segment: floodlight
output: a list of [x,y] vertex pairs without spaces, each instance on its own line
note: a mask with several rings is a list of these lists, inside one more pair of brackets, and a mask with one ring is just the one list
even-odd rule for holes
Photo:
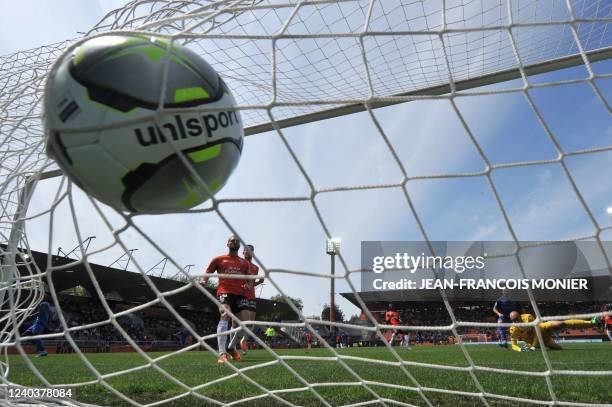
[[341,243],[341,239],[339,238],[333,238],[329,239],[326,239],[326,253],[330,255],[333,255],[337,254],[340,248]]

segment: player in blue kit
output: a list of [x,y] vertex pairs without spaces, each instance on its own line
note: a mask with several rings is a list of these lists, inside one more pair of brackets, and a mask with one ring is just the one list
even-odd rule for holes
[[[38,305],[37,310],[36,317],[32,324],[24,331],[24,335],[38,335],[43,333],[47,327],[49,320],[51,309],[50,305],[47,301],[43,301]],[[48,355],[48,354],[44,347],[41,339],[35,339],[27,342],[32,342],[36,345],[36,349],[37,357],[43,357]]]
[[[518,311],[519,307],[518,303],[508,298],[507,291],[506,289],[502,289],[502,296],[498,298],[493,307],[493,312],[496,314],[498,323],[510,323],[510,313],[513,311]],[[498,329],[499,341],[498,343],[500,347],[507,349],[509,348],[508,340],[508,328],[500,326]]]

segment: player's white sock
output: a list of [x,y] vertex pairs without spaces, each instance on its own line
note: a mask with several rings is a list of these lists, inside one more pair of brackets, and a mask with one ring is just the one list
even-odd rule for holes
[[[247,333],[244,329],[239,332],[238,342],[239,344],[242,340],[246,340],[247,338]],[[252,331],[254,327],[254,325],[252,324],[245,324],[245,327]]]
[[393,346],[393,344],[396,338],[396,334],[394,333],[393,333],[390,339],[389,344]]
[[220,320],[217,327],[217,331],[218,337],[217,335],[218,349],[219,353],[225,353],[227,350],[226,343],[227,345],[227,335],[222,333],[227,332],[229,328],[228,321],[224,320]]
[[235,332],[231,335],[229,344],[228,345],[228,350],[235,350],[236,346],[243,334],[243,331],[241,330],[236,332]]
[[605,330],[608,337],[611,343],[612,343],[612,330],[608,329]]

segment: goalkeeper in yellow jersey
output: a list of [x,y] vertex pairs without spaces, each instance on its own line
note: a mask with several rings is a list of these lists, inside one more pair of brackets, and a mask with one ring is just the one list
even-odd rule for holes
[[[538,324],[541,331],[542,337],[545,346],[550,349],[562,350],[562,349],[553,339],[552,334],[554,330],[569,328],[583,328],[601,325],[601,318],[594,318],[591,320],[582,320],[572,319],[561,321],[550,321],[542,322]],[[519,352],[524,351],[532,351],[540,347],[539,339],[535,330],[535,326],[511,326],[509,330],[511,338],[511,349]],[[535,320],[534,316],[530,314],[520,314],[516,311],[512,311],[509,316],[511,321],[517,323],[529,323]],[[517,344],[520,339],[526,343],[522,347]]]

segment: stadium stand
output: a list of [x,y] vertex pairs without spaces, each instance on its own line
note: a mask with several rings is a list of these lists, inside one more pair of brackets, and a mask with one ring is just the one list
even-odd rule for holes
[[[50,255],[53,266],[61,266],[42,279],[48,293],[50,283],[58,293],[59,309],[53,302],[51,319],[47,333],[62,331],[57,312],[61,312],[69,328],[82,326],[82,329],[70,331],[70,335],[80,349],[86,352],[107,352],[134,351],[125,337],[109,321],[109,317],[99,298],[88,271],[77,259],[32,251],[30,255],[38,268],[44,270]],[[158,301],[148,306],[120,317],[116,320],[126,334],[144,350],[173,350],[191,344],[193,339],[170,312]],[[158,298],[140,273],[88,263],[112,312],[116,313],[140,306]],[[215,333],[218,321],[217,306],[196,288],[192,286],[166,298],[200,336]],[[257,298],[258,321],[280,321],[283,316],[296,316],[288,304]],[[191,283],[151,275],[147,277],[161,293],[175,290]],[[44,341],[51,352],[67,353],[73,351],[66,338]],[[256,326],[255,333],[260,334],[261,328]],[[87,326],[101,322],[106,323],[95,326]],[[216,339],[209,342],[216,347]],[[8,349],[12,354],[16,349]],[[22,326],[27,326],[27,321]]]
[[[403,325],[416,326],[443,326],[451,324],[451,320],[443,302],[439,301],[397,301],[397,297],[391,292],[387,298],[381,297],[379,292],[373,301],[368,301],[368,293],[362,296],[368,308],[377,319],[379,323],[384,323],[384,313],[389,303],[393,301],[394,309],[398,311]],[[458,321],[469,321],[496,322],[495,316],[492,311],[494,300],[484,301],[450,302]],[[602,309],[603,303],[595,302],[538,302],[538,308],[543,316],[560,316],[565,315],[598,312]],[[495,342],[497,338],[496,328],[482,327],[459,327],[458,333],[474,342]],[[452,343],[454,338],[450,336],[450,331],[437,331],[417,330],[411,340],[418,344],[429,344]],[[559,333],[559,340],[605,340],[605,334],[601,329],[586,328],[584,329],[569,329]],[[529,313],[533,312],[528,302],[519,302],[520,311]],[[343,296],[354,304],[358,306],[353,293],[344,293]],[[390,336],[390,330],[387,335],[388,340]],[[490,297],[495,299],[495,294]]]

